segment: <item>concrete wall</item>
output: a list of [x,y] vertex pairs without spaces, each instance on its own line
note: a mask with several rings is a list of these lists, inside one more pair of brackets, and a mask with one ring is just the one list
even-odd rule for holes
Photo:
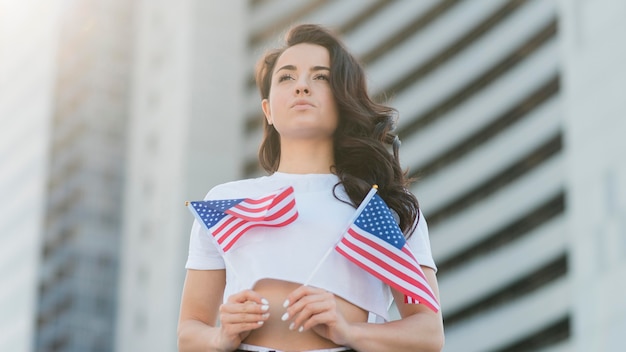
[[43,1],[19,1],[1,0],[0,5],[0,351],[29,351],[32,346],[35,323],[37,284],[37,269],[41,252],[40,242],[44,216],[48,158],[49,131],[54,93],[55,59],[58,31],[59,3]]
[[122,248],[120,301],[118,313],[117,351],[176,351],[176,331],[181,291],[184,277],[189,234],[193,218],[184,205],[185,200],[202,199],[213,185],[239,177],[239,147],[242,143],[243,122],[240,118],[241,93],[244,82],[245,4],[243,0],[224,3],[200,1],[161,1],[138,2],[132,103],[125,209],[125,221]]
[[573,344],[578,351],[617,351],[626,348],[624,333],[626,329],[626,210],[626,138],[626,42],[623,37],[626,32],[626,2],[603,0],[599,1],[560,1],[560,8],[564,98],[566,111],[564,124],[567,154],[568,212],[568,231],[571,242],[571,273],[573,304]]

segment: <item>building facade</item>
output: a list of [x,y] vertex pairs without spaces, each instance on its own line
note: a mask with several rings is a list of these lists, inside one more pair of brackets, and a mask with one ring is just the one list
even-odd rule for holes
[[34,351],[113,351],[116,316],[119,254],[121,234],[123,182],[126,159],[126,134],[128,119],[130,56],[130,38],[123,35],[131,30],[132,6],[124,1],[67,1],[62,3],[59,19],[59,35],[57,40],[56,75],[53,89],[54,105],[51,114],[49,153],[49,173],[46,180],[45,215],[41,246],[39,250],[38,289]]
[[43,1],[0,1],[0,204],[0,351],[32,351],[35,324],[38,275],[40,252],[45,215],[46,181],[48,177],[48,148],[50,137],[51,114],[54,99],[53,88],[56,75],[55,58],[57,49],[55,45],[59,32],[59,6]]
[[240,176],[243,121],[239,116],[243,101],[242,88],[244,80],[246,2],[240,0],[224,3],[213,1],[163,1],[138,2],[136,10],[137,30],[134,45],[133,101],[130,110],[129,143],[123,229],[116,351],[176,351],[176,329],[188,247],[189,233],[193,219],[184,201],[202,199],[211,186]]
[[626,101],[623,96],[626,73],[623,63],[626,58],[626,46],[620,39],[626,31],[626,25],[618,18],[626,12],[626,3],[608,0],[596,3],[560,1],[561,34],[564,110],[564,142],[566,153],[568,235],[570,255],[570,278],[572,305],[571,345],[575,351],[616,351],[624,349],[626,344],[623,333],[626,329],[626,282],[622,279],[626,273],[626,164],[622,155],[626,147],[626,140],[619,135],[626,129]]
[[[446,332],[446,351],[516,351],[563,348],[569,345],[573,313],[569,271],[570,252],[568,248],[566,202],[567,192],[563,140],[564,113],[562,103],[557,3],[551,1],[316,1],[287,5],[281,1],[259,2],[253,9],[250,39],[252,50],[263,46],[290,22],[321,22],[342,33],[348,47],[360,57],[369,74],[370,90],[377,100],[388,103],[399,111],[398,133],[402,141],[401,158],[411,175],[418,179],[413,189],[429,224],[433,252],[439,268],[438,274]],[[251,98],[248,112],[249,126],[260,120],[255,100]],[[254,149],[249,147],[247,170],[254,170],[255,160]],[[255,128],[248,131],[249,135],[259,135]],[[251,86],[249,96],[255,95]]]
[[13,200],[3,204],[0,218],[2,238],[0,318],[0,350],[27,351],[110,351],[114,348],[118,282],[119,244],[121,233],[123,178],[125,167],[125,142],[129,95],[128,86],[130,37],[122,35],[130,30],[131,7],[121,1],[63,1],[51,2],[31,1],[17,2],[3,1],[0,8],[2,28],[0,118],[2,125],[2,199]]

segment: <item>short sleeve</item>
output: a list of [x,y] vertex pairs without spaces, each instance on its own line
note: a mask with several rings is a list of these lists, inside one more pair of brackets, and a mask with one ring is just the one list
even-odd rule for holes
[[[221,254],[214,242],[212,237],[201,224],[200,224],[194,219],[191,231],[190,237],[188,258],[185,267],[186,269],[205,270],[210,270],[225,269],[225,263]],[[205,198],[205,200],[211,198],[211,192],[209,192]]]
[[431,267],[436,273],[437,269],[432,254],[429,237],[428,226],[425,218],[420,209],[416,228],[407,241],[417,260],[420,265]]

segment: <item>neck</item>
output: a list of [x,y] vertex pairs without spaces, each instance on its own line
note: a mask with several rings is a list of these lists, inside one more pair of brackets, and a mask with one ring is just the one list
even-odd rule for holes
[[281,139],[281,154],[279,167],[277,171],[281,172],[298,174],[317,173],[331,173],[331,167],[334,163],[334,156],[332,140],[298,140],[296,143],[289,140]]

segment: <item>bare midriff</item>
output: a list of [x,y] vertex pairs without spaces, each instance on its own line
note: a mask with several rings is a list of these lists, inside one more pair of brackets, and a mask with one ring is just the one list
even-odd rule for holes
[[[253,289],[269,301],[269,311],[270,315],[268,319],[261,328],[252,331],[248,337],[244,340],[244,343],[261,346],[270,347],[286,351],[298,351],[338,347],[335,343],[320,336],[310,329],[299,333],[297,325],[293,330],[288,329],[292,319],[283,322],[281,318],[286,311],[283,307],[283,303],[289,293],[301,286],[300,284],[272,279],[263,279],[258,282]],[[347,322],[367,322],[368,313],[362,309],[335,295],[337,309]]]

